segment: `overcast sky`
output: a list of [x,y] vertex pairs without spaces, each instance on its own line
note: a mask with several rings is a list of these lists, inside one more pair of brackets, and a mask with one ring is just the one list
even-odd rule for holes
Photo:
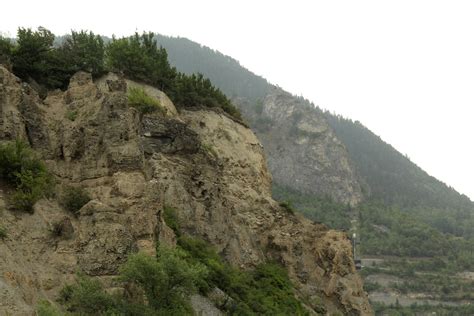
[[153,31],[161,34],[185,37],[220,51],[239,60],[243,66],[291,92],[306,97],[321,107],[361,122],[432,175],[474,199],[474,151],[472,138],[474,134],[473,114],[474,96],[474,1],[415,1],[353,1],[297,1],[222,1],[169,1],[97,1],[27,1],[15,0],[2,3],[2,17],[0,21],[0,31],[7,35],[15,35],[18,26],[31,27],[43,26],[60,35],[72,30],[86,29],[106,35],[129,35],[136,31]]

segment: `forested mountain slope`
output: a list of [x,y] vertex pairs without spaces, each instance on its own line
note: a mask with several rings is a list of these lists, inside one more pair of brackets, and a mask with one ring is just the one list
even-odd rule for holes
[[461,194],[452,188],[428,174],[409,159],[357,121],[353,121],[325,111],[327,120],[337,136],[345,145],[351,158],[364,182],[370,187],[370,197],[383,201],[387,204],[396,205],[403,207],[429,207],[434,208],[464,210],[468,209],[473,210],[474,205],[467,196]]
[[159,44],[166,48],[168,52],[170,63],[177,67],[181,71],[188,74],[197,73],[201,73],[210,78],[212,82],[217,83],[218,87],[231,98],[236,96],[243,97],[253,102],[263,99],[267,93],[270,86],[267,80],[253,73],[240,65],[238,61],[219,52],[185,38],[177,38],[160,35],[155,35]]

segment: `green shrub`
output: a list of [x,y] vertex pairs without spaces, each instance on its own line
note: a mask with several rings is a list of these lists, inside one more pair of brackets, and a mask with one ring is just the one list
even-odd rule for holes
[[75,121],[76,117],[77,118],[78,113],[75,109],[74,111],[67,111],[65,115],[66,118],[71,121]]
[[117,309],[117,304],[113,298],[113,297],[106,293],[98,280],[79,275],[76,280],[76,284],[66,286],[61,290],[59,300],[67,309],[69,311],[79,315],[102,315],[107,313]]
[[287,212],[291,214],[294,214],[295,212],[295,210],[292,205],[290,201],[283,201],[278,204]]
[[0,226],[0,239],[3,239],[7,237],[7,233],[6,229],[2,226]]
[[200,239],[182,235],[178,240],[178,244],[188,255],[187,259],[193,262],[202,264],[208,268],[208,275],[198,283],[198,287],[201,293],[205,294],[214,287],[216,286],[223,289],[228,287],[231,282],[229,278],[232,272],[229,266],[225,264],[216,251],[210,244]]
[[254,271],[242,271],[235,268],[224,262],[211,245],[200,239],[182,235],[178,240],[178,244],[188,255],[187,259],[195,263],[200,263],[207,267],[208,271],[206,278],[202,279],[198,286],[201,292],[205,293],[216,286],[221,289],[234,300],[234,305],[225,307],[230,314],[241,315],[248,315],[257,314],[268,315],[272,314],[281,315],[304,315],[308,314],[303,307],[300,302],[296,299],[292,284],[287,274],[285,269],[274,263],[265,263],[258,265]]
[[309,315],[302,305],[296,298],[292,284],[284,268],[274,263],[264,263],[259,265],[252,271],[242,271],[232,267],[223,261],[212,246],[202,240],[187,236],[181,236],[178,241],[180,247],[176,249],[158,247],[156,259],[141,253],[130,256],[126,263],[121,267],[118,282],[138,286],[138,293],[143,293],[144,299],[139,297],[118,296],[114,297],[106,293],[98,281],[82,276],[77,277],[76,284],[65,286],[60,294],[60,302],[71,312],[76,315],[192,315],[192,310],[189,304],[189,297],[198,287],[204,294],[215,286],[221,289],[233,299],[222,308],[230,315]]
[[38,303],[37,311],[37,315],[40,316],[62,316],[63,314],[54,306],[49,302],[44,300]]
[[67,210],[75,214],[77,214],[81,208],[91,200],[90,196],[83,188],[77,187],[67,186],[64,190],[61,197],[61,205]]
[[30,148],[27,144],[19,140],[12,142],[8,142],[0,145],[0,174],[5,181],[10,185],[16,188],[16,192],[12,195],[12,201],[15,208],[26,211],[32,211],[35,202],[45,195],[52,192],[53,182],[52,176],[48,172],[44,164]]
[[151,113],[157,111],[164,113],[164,111],[159,101],[152,97],[147,94],[144,89],[140,88],[130,88],[128,92],[128,101],[129,105],[137,109],[141,114]]
[[139,286],[144,292],[149,306],[165,315],[181,315],[192,314],[189,302],[189,295],[195,291],[195,284],[206,275],[207,271],[204,266],[187,262],[184,258],[185,254],[182,250],[159,247],[156,259],[141,253],[130,256],[126,264],[121,268],[120,275],[121,280],[127,282],[132,282]]
[[169,227],[174,231],[175,235],[179,237],[180,235],[179,220],[177,216],[176,211],[173,207],[165,206],[163,210],[163,218],[168,227]]

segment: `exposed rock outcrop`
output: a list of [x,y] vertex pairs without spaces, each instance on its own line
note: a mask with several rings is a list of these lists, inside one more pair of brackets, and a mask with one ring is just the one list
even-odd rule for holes
[[274,86],[259,106],[252,104],[245,105],[245,100],[235,100],[251,123],[253,129],[264,146],[270,170],[275,182],[279,185],[295,189],[301,192],[319,195],[328,195],[340,202],[354,205],[361,201],[362,197],[361,189],[354,170],[345,147],[337,138],[327,122],[322,112],[310,106],[308,102],[298,98]]
[[215,111],[203,110],[177,112],[170,101],[167,113],[141,115],[127,104],[127,82],[119,77],[94,83],[89,74],[81,72],[72,77],[68,91],[51,93],[42,103],[33,90],[0,66],[0,140],[19,138],[27,139],[43,156],[60,183],[84,187],[93,198],[74,216],[61,208],[55,199],[38,201],[33,214],[18,213],[8,210],[5,204],[7,192],[0,192],[0,225],[8,228],[8,236],[0,245],[0,314],[8,312],[18,315],[32,315],[35,304],[42,298],[53,300],[65,282],[71,281],[78,270],[100,278],[107,287],[114,287],[113,277],[130,252],[143,251],[153,255],[157,241],[173,246],[176,237],[162,219],[161,212],[165,204],[174,207],[185,232],[201,237],[212,243],[232,265],[247,269],[267,259],[276,259],[287,268],[300,296],[312,307],[316,307],[316,297],[321,298],[328,311],[338,311],[348,315],[370,315],[371,309],[353,264],[350,243],[345,235],[286,211],[271,199],[271,177],[267,169],[262,146],[250,129]]

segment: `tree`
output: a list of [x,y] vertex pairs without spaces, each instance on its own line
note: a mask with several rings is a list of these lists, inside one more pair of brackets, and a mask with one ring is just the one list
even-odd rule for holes
[[176,315],[191,314],[188,299],[189,295],[195,290],[195,284],[204,277],[207,271],[204,266],[197,264],[193,265],[184,260],[185,254],[182,250],[159,247],[158,250],[157,259],[140,253],[130,256],[127,262],[122,268],[120,274],[122,281],[132,282],[139,286],[144,292],[150,307],[166,315]]
[[37,31],[32,31],[31,29],[19,28],[17,35],[17,41],[18,45],[14,49],[12,58],[13,62],[13,70],[15,74],[24,80],[33,79],[39,83],[45,85],[50,88],[58,88],[63,87],[67,84],[69,76],[66,70],[66,61],[63,56],[53,49],[53,44],[55,37],[53,33],[45,28],[39,27]]
[[10,39],[0,36],[0,64],[4,64],[7,68],[11,68],[11,62],[14,45]]
[[105,72],[104,62],[105,48],[103,39],[98,35],[96,35],[92,32],[87,32],[82,30],[81,32],[72,31],[71,36],[67,37],[60,50],[61,52],[68,61],[68,70],[71,75],[80,70],[89,72],[96,78]]
[[135,35],[127,38],[115,39],[114,37],[107,47],[107,65],[110,70],[123,72],[127,77],[153,85],[164,91],[169,91],[173,90],[174,84],[174,79],[176,75],[176,70],[169,65],[166,50],[158,47],[153,33],[144,33],[140,35],[136,32]]

